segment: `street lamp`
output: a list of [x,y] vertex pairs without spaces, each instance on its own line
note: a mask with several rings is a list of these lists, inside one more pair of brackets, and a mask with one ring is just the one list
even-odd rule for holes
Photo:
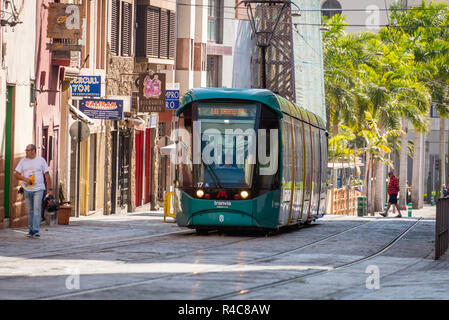
[[[267,0],[244,0],[239,3],[238,6],[242,3],[246,6],[249,20],[250,20],[251,27],[256,37],[256,45],[261,48],[262,68],[262,88],[267,88],[266,77],[266,65],[265,58],[267,49],[270,45],[272,38],[281,16],[285,8],[292,2],[288,1],[276,0],[271,1]],[[260,18],[257,18],[254,11],[258,4],[260,8],[264,8],[273,12],[272,8],[276,5],[282,5],[282,7],[275,19],[264,19],[263,14],[260,15]]]

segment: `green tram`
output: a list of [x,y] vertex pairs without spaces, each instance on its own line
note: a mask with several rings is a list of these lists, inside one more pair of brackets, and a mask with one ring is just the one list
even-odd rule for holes
[[200,234],[212,229],[240,228],[277,229],[284,226],[305,224],[323,216],[326,197],[328,135],[323,120],[314,114],[299,107],[273,92],[263,89],[240,89],[203,88],[189,90],[184,96],[181,105],[177,111],[178,123],[176,138],[176,166],[174,203],[177,225],[195,229]]

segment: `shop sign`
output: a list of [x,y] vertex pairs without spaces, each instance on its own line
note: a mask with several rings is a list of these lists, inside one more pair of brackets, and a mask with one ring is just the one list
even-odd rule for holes
[[123,120],[123,100],[97,99],[84,99],[80,101],[79,110],[91,118],[95,119],[116,120]]
[[101,76],[79,76],[70,82],[71,93],[72,97],[78,96],[79,97],[101,97]]
[[54,3],[49,3],[48,14],[47,37],[51,38],[66,39],[82,39],[82,22],[85,17],[85,11],[83,5],[68,4]]
[[175,110],[179,108],[179,90],[166,90],[166,109],[173,110]]
[[157,114],[154,114],[150,115],[150,118],[147,124],[147,127],[150,128],[156,128],[158,117],[158,115]]
[[165,74],[161,73],[155,73],[151,75],[147,73],[142,73],[139,77],[139,112],[145,112],[149,113],[154,112],[164,112],[166,109],[166,83]]

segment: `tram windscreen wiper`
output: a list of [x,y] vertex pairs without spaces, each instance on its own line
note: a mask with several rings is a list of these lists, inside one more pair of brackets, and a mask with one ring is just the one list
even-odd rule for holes
[[205,166],[208,170],[209,174],[212,178],[213,179],[216,186],[220,188],[223,188],[220,182],[220,180],[214,171],[209,164],[204,163]]

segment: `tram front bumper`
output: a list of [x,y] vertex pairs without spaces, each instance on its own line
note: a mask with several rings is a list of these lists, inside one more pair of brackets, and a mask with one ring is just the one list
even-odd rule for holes
[[203,226],[230,227],[234,226],[251,227],[255,226],[255,224],[251,213],[227,210],[212,210],[208,211],[202,211],[194,213],[191,218],[191,225],[198,226]]
[[267,193],[255,199],[245,200],[213,200],[195,199],[178,189],[175,189],[175,199],[176,221],[179,226],[195,228],[197,226],[226,227],[245,227],[268,228],[276,228],[278,224],[278,211],[279,205],[275,206],[279,198],[279,191],[275,191]]

